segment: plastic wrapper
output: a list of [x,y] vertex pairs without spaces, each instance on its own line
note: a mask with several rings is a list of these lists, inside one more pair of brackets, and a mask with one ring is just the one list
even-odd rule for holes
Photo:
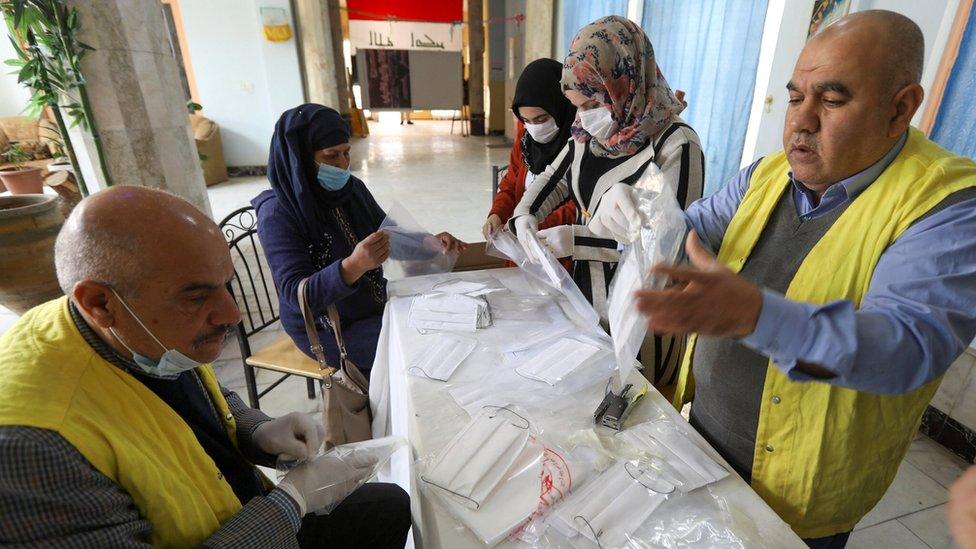
[[438,381],[448,381],[455,371],[474,350],[478,344],[477,340],[460,336],[439,333],[430,336],[432,340],[429,347],[415,359],[407,369],[408,374],[419,376]]
[[542,432],[528,417],[524,410],[513,407],[485,406],[436,454],[423,458],[417,463],[418,483],[425,494],[438,504],[489,547],[511,536],[517,539],[529,524],[543,516],[577,484],[583,480],[592,468],[588,462],[576,460],[568,453],[545,440]]
[[426,333],[431,330],[444,331],[474,332],[478,329],[490,326],[492,322],[490,308],[487,300],[482,296],[472,296],[461,294],[431,292],[417,296],[412,300],[408,318],[408,324],[422,333]]
[[458,252],[444,253],[444,246],[440,240],[417,223],[405,208],[398,203],[394,204],[388,211],[386,218],[382,221],[379,230],[389,234],[390,254],[382,266],[384,277],[391,281],[425,275],[451,272],[459,256]]
[[668,419],[659,419],[635,425],[618,433],[614,437],[628,446],[625,451],[654,460],[682,492],[689,492],[725,478],[730,473],[700,447],[674,422]]
[[652,163],[632,189],[641,219],[639,238],[632,243],[623,247],[621,258],[611,284],[608,305],[608,319],[621,379],[626,379],[632,369],[637,365],[636,358],[647,331],[646,320],[635,307],[633,293],[642,288],[662,289],[667,281],[647,273],[657,263],[674,263],[679,259],[687,230],[684,216],[671,188],[664,180],[663,174]]
[[569,274],[547,248],[540,243],[537,237],[531,238],[532,254],[542,259],[537,263],[529,260],[518,239],[506,228],[494,232],[489,235],[486,247],[486,254],[513,261],[538,284],[545,288],[549,288],[565,296],[584,326],[597,326],[600,320],[598,313],[586,299]]
[[[403,437],[386,437],[336,446],[321,453],[313,459],[333,462],[329,476],[321,479],[321,485],[315,490],[327,490],[341,486],[350,493],[370,480],[387,464],[395,451],[407,444]],[[301,466],[304,461],[286,461],[279,459],[276,465],[279,481],[292,469]],[[339,499],[326,507],[314,510],[314,514],[323,515],[331,513],[343,500]],[[354,487],[341,485],[353,483]]]

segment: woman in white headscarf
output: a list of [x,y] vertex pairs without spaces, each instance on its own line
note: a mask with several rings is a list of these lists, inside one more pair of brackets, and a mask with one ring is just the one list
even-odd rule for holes
[[[553,227],[537,233],[557,257],[573,257],[573,277],[583,294],[590,300],[606,326],[608,289],[619,259],[619,243],[630,243],[640,222],[628,188],[636,183],[653,162],[684,208],[702,196],[705,160],[697,133],[678,116],[686,105],[673,93],[657,65],[649,39],[635,23],[618,16],[603,17],[581,29],[574,38],[564,63],[561,82],[566,96],[578,109],[572,140],[526,190],[509,223],[522,241],[537,231],[538,221],[571,199],[579,211],[576,224]],[[660,386],[672,384],[683,349],[683,338],[651,336],[640,353],[646,376]]]

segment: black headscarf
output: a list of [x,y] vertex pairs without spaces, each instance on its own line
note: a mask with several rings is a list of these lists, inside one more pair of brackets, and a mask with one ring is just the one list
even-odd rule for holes
[[352,197],[354,189],[353,180],[339,191],[327,191],[317,183],[317,166],[314,160],[314,151],[349,142],[350,133],[348,125],[336,110],[317,104],[304,104],[283,113],[276,124],[271,144],[268,165],[268,177],[279,203],[303,225],[310,236],[323,234],[325,227],[323,206],[340,206]]
[[523,153],[526,164],[533,173],[539,174],[552,162],[571,136],[571,128],[576,116],[576,108],[564,95],[561,89],[560,82],[562,71],[562,64],[552,59],[542,58],[529,63],[522,72],[517,82],[512,105],[513,112],[521,119],[518,107],[529,106],[542,108],[553,118],[559,128],[559,132],[553,140],[544,144],[536,142],[526,130],[524,134],[522,144]]

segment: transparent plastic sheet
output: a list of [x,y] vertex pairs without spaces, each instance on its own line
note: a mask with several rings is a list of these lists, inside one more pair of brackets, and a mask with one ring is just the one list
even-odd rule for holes
[[729,475],[729,471],[713,459],[705,450],[698,446],[679,425],[669,419],[657,419],[632,426],[614,436],[620,454],[657,460],[663,471],[673,479],[677,487],[683,492],[690,492],[722,479]]
[[510,537],[514,540],[520,539],[527,526],[547,514],[549,510],[593,471],[592,463],[549,442],[536,423],[531,420],[525,410],[511,406],[484,406],[439,452],[419,459],[417,465],[418,483],[423,492],[487,545],[492,546]]
[[489,304],[483,295],[477,296],[471,296],[463,294],[429,292],[413,297],[408,317],[408,324],[423,334],[433,331],[474,332],[481,328],[486,328],[492,325],[491,314]]
[[[326,490],[341,487],[350,493],[370,480],[388,463],[393,453],[406,444],[406,440],[401,437],[384,437],[360,442],[341,445],[320,453],[314,460],[324,460],[332,463],[329,476],[322,479],[321,484],[315,490]],[[302,465],[305,461],[286,461],[278,459],[276,465],[279,481],[292,469]],[[326,507],[312,511],[316,514],[323,515],[331,513],[343,500],[339,499]],[[354,483],[355,487],[342,486],[349,483]]]
[[405,278],[433,274],[451,272],[459,256],[458,252],[443,253],[444,247],[440,240],[417,223],[405,208],[396,202],[388,211],[379,229],[389,234],[390,248],[390,255],[382,265],[384,277],[388,280],[393,281]]
[[583,295],[569,274],[552,254],[539,242],[537,237],[531,238],[532,253],[542,260],[538,263],[529,260],[518,239],[506,227],[488,235],[486,247],[486,254],[513,261],[538,284],[552,289],[565,296],[585,326],[595,326],[599,324],[599,315]]
[[407,369],[408,374],[443,382],[448,381],[455,371],[478,346],[478,341],[472,338],[443,333],[437,333],[430,336],[429,344],[423,353],[415,359]]
[[615,353],[620,370],[620,379],[626,379],[632,369],[637,365],[636,358],[646,334],[646,320],[635,307],[633,293],[642,288],[663,288],[667,281],[647,273],[657,263],[675,263],[680,256],[686,232],[686,223],[680,207],[669,185],[664,182],[662,173],[650,165],[643,176],[632,189],[641,219],[640,236],[634,243],[624,246],[620,261],[611,284],[608,302],[608,316],[610,331],[613,336]]

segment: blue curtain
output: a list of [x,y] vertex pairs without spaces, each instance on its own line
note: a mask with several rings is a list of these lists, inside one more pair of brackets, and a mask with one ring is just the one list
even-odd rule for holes
[[[608,15],[627,15],[628,0],[562,0],[563,20],[563,39],[564,49],[568,51],[569,47],[574,36],[581,28],[599,18]],[[567,51],[557,52],[557,58],[561,62]]]
[[641,24],[652,42],[657,62],[672,88],[685,91],[688,105],[681,115],[700,135],[706,159],[705,195],[710,194],[723,186],[739,169],[752,100],[767,0],[646,0]]
[[941,145],[957,154],[976,159],[976,110],[974,110],[973,91],[976,84],[976,4],[974,4],[960,44],[958,56],[951,71],[931,135],[932,139]]

